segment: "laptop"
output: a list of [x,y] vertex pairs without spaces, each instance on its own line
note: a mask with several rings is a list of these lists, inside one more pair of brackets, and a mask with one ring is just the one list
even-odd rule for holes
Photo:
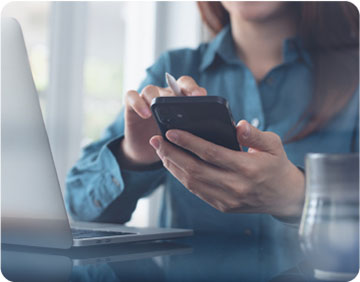
[[129,227],[117,224],[86,222],[75,222],[70,224],[67,215],[41,111],[37,92],[33,80],[21,28],[17,21],[11,18],[3,18],[1,24],[1,140],[1,211],[2,243],[42,247],[66,249],[71,247],[110,244],[150,240],[158,240],[189,236],[193,234],[193,230],[165,228],[141,228]]

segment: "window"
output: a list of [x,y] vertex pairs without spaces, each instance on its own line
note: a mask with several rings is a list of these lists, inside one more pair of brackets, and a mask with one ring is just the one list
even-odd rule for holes
[[123,87],[125,26],[124,13],[127,7],[126,2],[110,2],[105,5],[100,2],[89,2],[87,14],[87,36],[86,53],[84,67],[84,96],[83,105],[84,109],[83,118],[83,135],[82,146],[99,138],[104,129],[111,123],[119,112],[122,105]]
[[47,89],[48,89],[49,55],[49,40],[48,36],[49,32],[49,24],[50,2],[12,2],[5,6],[2,12],[2,17],[11,17],[17,19],[22,27],[26,46],[35,84],[39,95],[43,116],[45,116]]
[[[145,76],[145,71],[164,50],[182,47],[195,47],[200,41],[200,19],[195,2],[144,2],[126,1],[114,2],[57,1],[55,2],[12,2],[5,7],[2,15],[16,18],[22,27],[24,34],[35,83],[38,91],[58,176],[63,190],[67,172],[75,163],[83,146],[98,139],[103,131],[115,118],[119,112],[123,103],[124,93],[129,89],[137,89],[141,81]],[[137,226],[156,225],[160,203],[161,189],[149,198],[140,200],[130,223]]]

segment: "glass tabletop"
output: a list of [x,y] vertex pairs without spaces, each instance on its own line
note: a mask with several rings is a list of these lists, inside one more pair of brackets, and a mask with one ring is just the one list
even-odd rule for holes
[[177,240],[148,242],[79,248],[75,248],[68,250],[58,250],[2,245],[2,272],[6,278],[12,281],[166,281],[305,281],[315,281],[311,264],[302,256],[297,257],[292,254],[293,250],[280,250],[272,247],[265,238],[254,238],[248,234],[240,239],[237,235],[227,234],[201,233],[197,232],[194,236]]

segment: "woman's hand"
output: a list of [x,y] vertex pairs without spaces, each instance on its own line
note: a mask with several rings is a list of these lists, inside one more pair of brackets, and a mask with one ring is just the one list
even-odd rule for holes
[[[176,96],[170,88],[162,88],[151,85],[144,88],[140,94],[133,90],[127,91],[125,99],[125,135],[120,145],[119,152],[121,161],[120,165],[125,168],[131,169],[135,169],[148,166],[159,161],[159,158],[154,150],[149,144],[149,139],[153,136],[160,133],[155,120],[152,115],[150,107],[152,99],[161,96]],[[205,96],[207,93],[205,89],[198,86],[194,80],[188,76],[183,76],[176,80],[184,95],[189,96]]]
[[171,142],[196,154],[194,156],[166,141],[160,136],[154,136],[149,143],[154,147],[164,166],[186,187],[193,193],[217,209],[223,212],[240,213],[268,213],[278,217],[297,216],[301,215],[304,196],[304,174],[293,164],[288,160],[279,136],[271,132],[262,132],[245,121],[240,121],[237,126],[237,136],[239,144],[250,148],[248,152],[234,151],[214,144],[181,130],[170,130],[165,134]]

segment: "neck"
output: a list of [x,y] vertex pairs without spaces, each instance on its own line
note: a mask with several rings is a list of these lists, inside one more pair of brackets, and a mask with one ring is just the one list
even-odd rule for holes
[[236,49],[237,54],[253,73],[257,81],[261,80],[272,68],[283,62],[282,51],[283,43],[284,39],[295,35],[296,31],[296,24],[294,18],[290,15],[286,15],[262,22],[250,22],[243,19],[239,16],[235,15],[231,17],[232,34]]

